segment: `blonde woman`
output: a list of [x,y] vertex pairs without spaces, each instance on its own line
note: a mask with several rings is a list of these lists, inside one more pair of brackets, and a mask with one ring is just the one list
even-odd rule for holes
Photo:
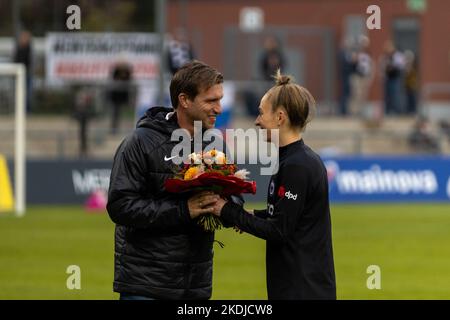
[[243,231],[267,240],[266,251],[267,290],[269,299],[336,299],[336,292],[328,188],[327,172],[319,156],[303,142],[302,134],[311,118],[315,103],[313,96],[304,88],[294,83],[289,76],[281,75],[278,70],[275,84],[261,99],[256,125],[268,131],[268,140],[270,140],[274,130],[278,130],[279,138],[279,171],[271,177],[267,198],[267,210],[255,210],[252,215],[241,207],[224,199],[219,199],[212,207],[212,211],[225,222],[233,224]]

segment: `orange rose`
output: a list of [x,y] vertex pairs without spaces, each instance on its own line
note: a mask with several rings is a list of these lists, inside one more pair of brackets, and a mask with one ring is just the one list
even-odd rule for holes
[[184,180],[190,180],[195,178],[202,173],[202,171],[200,167],[196,166],[197,167],[192,167],[187,170],[184,175]]

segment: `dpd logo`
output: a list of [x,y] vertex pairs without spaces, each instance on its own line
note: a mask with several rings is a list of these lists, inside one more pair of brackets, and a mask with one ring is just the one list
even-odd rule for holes
[[286,191],[284,186],[280,186],[279,190],[278,191],[278,196],[281,198],[286,197],[288,199],[296,200],[297,198],[297,194],[293,195],[290,191]]
[[293,194],[289,191],[288,190],[285,194],[286,198],[289,199],[296,200],[297,198],[297,194],[293,195],[295,194]]

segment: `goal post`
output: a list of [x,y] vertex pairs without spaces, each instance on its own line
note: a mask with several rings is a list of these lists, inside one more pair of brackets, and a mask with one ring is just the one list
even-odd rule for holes
[[16,215],[20,217],[25,214],[25,201],[26,197],[25,190],[26,166],[25,159],[26,127],[25,92],[26,94],[25,81],[25,75],[26,71],[23,64],[9,63],[0,63],[0,75],[13,76],[15,81],[15,109],[14,142],[14,187],[15,209]]

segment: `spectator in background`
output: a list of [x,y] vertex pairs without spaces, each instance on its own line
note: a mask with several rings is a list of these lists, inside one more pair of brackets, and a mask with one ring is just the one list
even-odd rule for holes
[[260,69],[264,80],[272,82],[273,78],[279,68],[282,72],[286,66],[286,61],[284,55],[277,39],[273,36],[267,36],[264,41],[264,50],[261,57],[260,62]]
[[80,158],[85,158],[88,153],[88,123],[91,118],[95,116],[94,107],[94,90],[84,87],[75,87],[75,104],[73,116],[78,122],[79,128],[79,154]]
[[26,72],[26,108],[27,112],[31,112],[32,105],[32,89],[33,73],[32,60],[33,56],[32,43],[32,34],[28,31],[22,31],[19,36],[18,41],[16,44],[14,55],[14,62],[24,64]]
[[405,71],[404,82],[406,97],[406,114],[415,114],[417,111],[417,106],[418,84],[418,71],[417,60],[413,52],[409,50],[407,50],[404,55],[405,55]]
[[130,104],[131,100],[130,98],[131,94],[132,68],[127,62],[121,61],[114,65],[111,72],[112,85],[109,94],[109,96],[112,108],[111,131],[112,134],[117,134],[120,125],[121,109],[126,106]]
[[397,114],[401,113],[401,102],[400,98],[402,91],[402,79],[404,68],[404,55],[396,49],[392,41],[388,40],[384,46],[384,54],[382,58],[382,70],[384,86],[384,91],[385,113],[388,114]]
[[429,123],[428,119],[422,116],[419,116],[416,121],[414,125],[413,129],[409,136],[408,140],[411,147],[415,150],[419,152],[432,153],[438,153],[440,150],[439,145],[436,138],[431,134],[429,127]]
[[259,71],[263,81],[266,81],[261,86],[249,88],[246,88],[240,93],[246,107],[248,115],[255,118],[259,113],[259,108],[260,96],[264,94],[267,90],[271,88],[273,82],[273,78],[279,68],[282,72],[286,66],[286,61],[278,40],[273,36],[266,36],[263,41],[263,51],[258,62],[259,62]]
[[341,49],[339,53],[339,68],[341,84],[340,89],[339,106],[339,110],[341,115],[346,115],[348,111],[348,106],[349,100],[351,96],[351,85],[350,81],[351,77],[354,73],[356,68],[356,54],[353,47],[353,42],[351,38],[347,38],[343,41]]
[[439,123],[439,127],[441,132],[447,139],[450,143],[450,121],[448,120],[441,120]]
[[365,110],[370,85],[373,78],[373,62],[369,52],[370,39],[365,36],[360,36],[358,39],[356,56],[354,58],[354,64],[355,62],[354,71],[351,77],[351,97],[349,105],[349,110],[352,115],[361,115]]
[[169,70],[173,76],[177,70],[187,63],[194,59],[194,55],[192,47],[188,41],[184,29],[178,28],[174,34],[174,38],[169,41],[167,55],[167,59]]

